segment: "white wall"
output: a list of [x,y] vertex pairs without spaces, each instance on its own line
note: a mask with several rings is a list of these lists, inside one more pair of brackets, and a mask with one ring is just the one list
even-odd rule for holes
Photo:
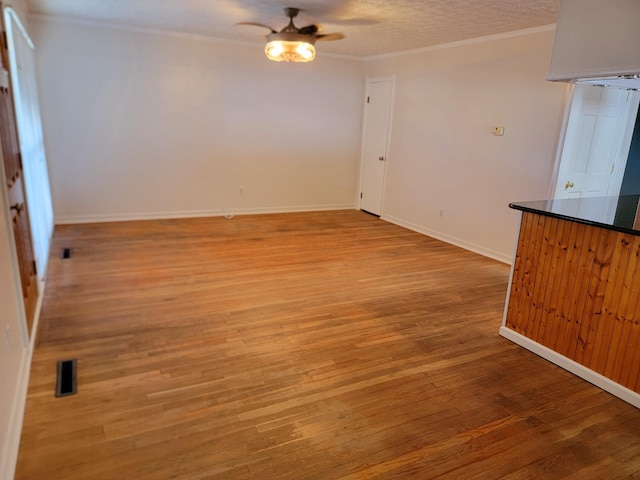
[[56,219],[57,223],[92,220],[220,214],[232,208],[237,213],[245,212],[354,207],[359,159],[363,87],[363,61],[319,55],[312,64],[276,64],[265,59],[261,45],[233,45],[198,37],[106,28],[33,18],[30,23],[36,51],[42,113]]
[[[553,29],[409,54],[360,61],[319,55],[315,62],[305,65],[278,64],[265,60],[261,47],[227,44],[203,38],[97,27],[33,17],[30,26],[36,45],[43,120],[56,217],[58,223],[79,221],[277,211],[354,207],[359,163],[364,77],[396,76],[397,84],[382,218],[508,262],[512,255],[518,215],[506,207],[510,201],[547,198],[567,86],[545,81],[553,43]],[[504,137],[492,136],[491,128],[505,126]]]
[[[510,261],[515,243],[518,214],[507,207],[509,202],[547,198],[564,106],[565,85],[545,81],[555,33],[548,30],[520,36],[482,41],[398,56],[370,59],[366,65],[366,75],[371,78],[396,75],[395,104],[382,217],[391,221],[505,261]],[[505,126],[504,137],[492,136],[492,126]]]

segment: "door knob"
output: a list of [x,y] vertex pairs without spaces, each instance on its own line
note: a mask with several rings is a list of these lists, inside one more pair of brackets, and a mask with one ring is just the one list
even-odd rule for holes
[[570,181],[567,181],[564,186],[565,191],[566,190],[574,187],[574,183]]
[[17,203],[15,204],[10,206],[10,210],[14,210],[19,214],[23,207],[23,204],[21,203]]
[[380,161],[384,161],[385,159],[385,157],[383,156],[379,156],[378,159]]

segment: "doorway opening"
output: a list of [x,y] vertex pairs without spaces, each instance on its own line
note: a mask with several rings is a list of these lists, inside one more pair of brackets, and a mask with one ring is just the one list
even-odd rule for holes
[[601,196],[616,196],[620,194],[640,102],[640,92],[587,85],[574,85],[568,101],[569,114],[566,124],[565,137],[560,154],[557,176],[552,189],[552,198],[556,199]]
[[395,80],[391,78],[367,79],[361,161],[359,207],[362,210],[377,216],[382,215],[384,186],[391,129],[391,122],[393,107],[393,96]]

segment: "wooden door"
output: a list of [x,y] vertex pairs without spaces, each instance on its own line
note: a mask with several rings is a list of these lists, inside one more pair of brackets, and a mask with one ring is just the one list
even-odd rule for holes
[[382,206],[389,132],[391,116],[393,83],[390,79],[383,80],[369,81],[367,87],[367,101],[365,113],[365,121],[363,139],[362,165],[360,203],[360,209],[380,216],[382,212]]
[[23,172],[11,89],[10,88],[9,73],[6,67],[6,45],[2,45],[2,55],[0,55],[0,140],[4,165],[9,203],[20,273],[21,285],[24,299],[28,330],[30,335],[34,316],[37,297],[37,279],[27,205],[25,193]]

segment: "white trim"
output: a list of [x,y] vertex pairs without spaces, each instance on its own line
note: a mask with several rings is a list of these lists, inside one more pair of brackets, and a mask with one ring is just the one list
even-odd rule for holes
[[640,96],[636,90],[627,90],[627,100],[625,104],[625,110],[623,122],[624,130],[619,139],[615,154],[614,163],[614,171],[611,176],[607,192],[607,196],[618,196],[621,190],[632,140],[634,134],[638,111],[640,103]]
[[[388,168],[389,155],[392,136],[392,128],[395,104],[396,82],[396,75],[384,77],[372,77],[366,79],[365,99],[369,97],[370,93],[370,86],[375,83],[382,83],[391,82],[391,96],[389,106],[389,115],[387,129],[387,140],[384,154],[385,156],[380,211],[381,216],[384,211],[384,204],[386,177]],[[362,209],[362,200],[361,196],[363,184],[364,166],[365,161],[364,156],[365,144],[366,140],[365,135],[368,123],[367,104],[366,99],[363,103],[363,114],[361,140],[360,161],[360,168],[356,203],[358,209]]]
[[30,365],[30,352],[24,348],[20,364],[18,382],[15,389],[11,409],[11,416],[6,437],[6,447],[0,459],[0,479],[5,480],[10,480],[14,478],[18,455],[24,414],[26,403],[26,397],[28,385]]
[[115,222],[122,221],[153,220],[208,217],[217,217],[222,216],[231,217],[237,215],[270,214],[341,210],[353,210],[357,209],[355,204],[333,204],[331,205],[314,205],[291,207],[293,206],[281,207],[245,208],[233,208],[210,210],[194,210],[163,212],[149,212],[105,214],[73,215],[56,215],[56,225],[71,224]]
[[[226,44],[256,48],[263,52],[265,42],[257,42],[226,39],[202,34],[164,30],[157,28],[152,28],[138,27],[108,22],[103,22],[71,18],[60,16],[37,14],[30,13],[28,17],[30,19],[62,24],[74,25],[93,28],[101,28],[153,35],[165,35],[176,38],[201,40],[216,43]],[[317,57],[331,57],[341,59],[360,61],[364,61],[364,57],[323,52],[321,49],[317,52]]]
[[551,182],[549,186],[548,196],[547,198],[552,199],[555,197],[555,193],[557,186],[558,178],[566,136],[569,121],[571,113],[571,108],[573,104],[573,100],[575,93],[576,84],[567,84],[567,88],[565,90],[563,117],[561,123],[560,129],[556,143],[556,151],[554,164],[551,176]]
[[407,228],[411,230],[456,246],[495,260],[499,261],[506,264],[511,264],[512,257],[501,252],[486,248],[480,245],[475,244],[456,237],[421,226],[390,215],[385,215],[380,217],[381,219],[400,226]]
[[[21,21],[19,16],[15,10],[10,6],[6,6],[4,9],[7,14],[12,16],[15,23],[18,27],[21,33],[26,40],[29,46],[33,50],[35,50],[35,46]],[[10,39],[10,30],[6,32]],[[11,28],[11,24],[8,24],[7,27],[9,29]]]
[[511,264],[510,273],[506,295],[503,318],[502,326],[506,326],[506,321],[509,302],[513,279],[517,249],[518,245],[522,221],[522,212],[520,212],[517,229],[518,234],[516,236],[513,252]]
[[0,479],[5,480],[10,480],[14,478],[17,463],[22,430],[27,398],[31,369],[32,360],[42,304],[44,296],[44,282],[42,282],[41,288],[37,291],[42,292],[39,296],[37,301],[32,328],[32,333],[28,348],[23,349],[23,353],[18,376],[18,383],[15,389],[11,410],[11,420],[9,424],[6,440],[6,448],[1,459]]
[[11,257],[12,282],[16,286],[15,291],[15,304],[19,306],[18,312],[19,314],[18,322],[20,327],[20,346],[25,349],[29,347],[29,339],[26,314],[24,306],[24,294],[22,288],[22,282],[18,260],[17,244],[14,232],[13,224],[9,207],[10,203],[8,193],[6,176],[4,166],[4,159],[1,150],[0,153],[0,194],[2,198],[0,205],[6,205],[6,209],[0,213],[3,218],[7,230],[9,253]]
[[500,335],[572,373],[640,409],[640,394],[633,391],[574,361],[530,339],[502,325],[499,331]]
[[[5,448],[0,454],[0,480],[10,480],[14,478],[20,441],[30,369],[31,353],[23,295],[19,267],[17,260],[17,247],[9,207],[7,185],[4,168],[0,166],[0,204],[3,208],[0,212],[1,219],[5,224],[10,261],[11,279],[14,286],[14,300],[17,310],[20,342],[19,346],[21,350],[18,371],[17,381],[15,385],[3,385],[3,391],[14,392],[9,409],[9,420],[6,433],[2,431]],[[0,150],[0,165],[4,165],[3,155]]]
[[381,202],[381,215],[384,215],[386,184],[390,154],[392,138],[393,123],[395,108],[396,82],[396,76],[394,75],[390,77],[391,85],[391,93],[387,131],[387,139],[385,153],[383,180]]
[[440,50],[484,43],[511,38],[523,36],[555,30],[557,24],[552,24],[524,29],[469,39],[446,43],[397,52],[363,57],[365,61],[373,61],[407,55],[411,55]]
[[[17,259],[16,244],[9,218],[5,212],[4,217],[10,237],[9,242],[10,254],[14,260],[12,268],[16,293],[16,304],[20,305],[19,314],[19,319],[21,334],[21,340],[20,344],[22,351],[16,385],[14,386],[12,403],[10,409],[10,419],[5,438],[5,448],[0,457],[0,480],[13,480],[17,462],[29,383],[32,359],[44,294],[45,281],[40,281],[37,290],[39,292],[34,313],[31,338],[27,330],[26,313],[24,307],[19,269],[15,259]],[[3,196],[5,204],[7,199],[5,175],[3,168],[0,174],[0,192]],[[0,164],[2,161],[2,156],[0,152]],[[6,388],[12,388],[8,384]]]

